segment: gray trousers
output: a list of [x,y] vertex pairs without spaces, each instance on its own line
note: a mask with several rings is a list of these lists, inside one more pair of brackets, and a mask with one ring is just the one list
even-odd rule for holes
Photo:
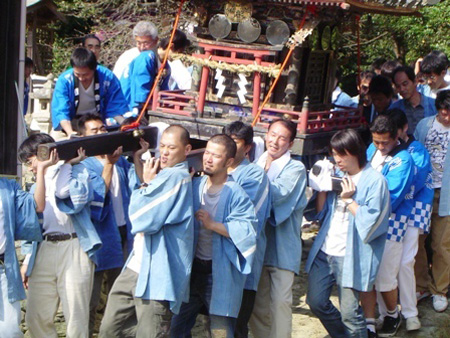
[[172,312],[171,313],[168,301],[145,300],[140,298],[134,297],[138,274],[127,268],[117,278],[109,295],[105,313],[100,327],[99,338],[122,337],[155,338],[169,337]]
[[121,272],[121,268],[113,268],[115,269],[104,270],[95,272],[94,277],[92,293],[90,301],[89,328],[89,337],[92,337],[93,335],[96,322],[97,308],[100,302],[104,277],[106,277],[106,294],[109,294],[115,281]]

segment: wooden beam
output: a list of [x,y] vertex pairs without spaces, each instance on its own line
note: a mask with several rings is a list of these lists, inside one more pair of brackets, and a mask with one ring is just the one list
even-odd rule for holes
[[53,143],[44,144],[39,146],[37,156],[41,160],[45,160],[49,158],[50,152],[54,149],[56,149],[61,160],[69,160],[77,156],[77,151],[81,146],[85,151],[87,157],[108,154],[112,154],[119,146],[123,146],[123,152],[134,151],[140,149],[139,140],[141,137],[149,143],[151,148],[155,148],[157,144],[158,129],[155,127],[144,127],[139,129],[127,131],[125,132],[119,131],[96,135],[76,138]]

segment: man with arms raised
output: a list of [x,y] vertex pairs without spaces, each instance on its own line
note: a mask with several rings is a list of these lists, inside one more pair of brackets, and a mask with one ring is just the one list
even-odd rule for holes
[[[92,291],[92,283],[96,261],[95,252],[101,247],[101,241],[90,218],[90,203],[92,199],[92,193],[87,170],[80,162],[85,158],[84,150],[80,147],[77,157],[65,162],[61,161],[47,168],[45,175],[45,207],[42,213],[42,227],[43,242],[33,242],[31,246],[24,245],[22,251],[26,256],[21,270],[24,284],[28,284],[28,292],[27,309],[25,318],[31,337],[58,337],[54,322],[54,317],[61,304],[67,326],[66,335],[70,337],[88,337],[89,303]],[[29,164],[31,172],[36,173],[38,164],[37,157],[39,145],[55,142],[53,138],[46,134],[34,134],[27,138],[21,145],[18,152],[21,161]]]
[[251,274],[247,276],[243,296],[240,313],[237,319],[235,337],[248,337],[248,322],[252,313],[256,294],[263,263],[266,244],[265,227],[266,221],[270,214],[270,207],[269,182],[267,176],[262,168],[249,162],[247,156],[252,147],[253,141],[253,131],[252,127],[239,121],[236,121],[224,127],[223,132],[235,141],[237,149],[233,164],[227,169],[231,179],[238,183],[245,191],[253,203],[258,221],[258,225],[256,230],[257,236],[257,250],[254,257]]
[[[90,206],[92,219],[102,243],[102,248],[95,253],[97,260],[92,294],[90,304],[90,335],[92,335],[95,325],[96,312],[100,299],[101,290],[104,278],[106,278],[108,292],[110,291],[116,278],[119,276],[125,260],[132,248],[131,224],[128,215],[131,194],[132,190],[138,187],[139,179],[135,173],[142,175],[142,164],[139,157],[148,149],[148,143],[141,141],[142,148],[134,153],[136,168],[122,156],[122,147],[118,148],[113,154],[96,156],[88,158],[82,162],[88,170],[92,188],[94,193],[94,198]],[[99,115],[90,113],[82,116],[77,120],[78,130],[82,137],[107,133],[105,125]]]
[[305,189],[306,185],[306,171],[304,166],[301,162],[291,159],[289,150],[292,146],[296,135],[296,124],[289,120],[281,119],[272,122],[266,136],[266,151],[256,163],[266,171],[270,182],[271,196],[271,214],[266,227],[267,245],[262,273],[260,279],[253,313],[250,323],[252,332],[255,337],[272,337],[282,338],[291,336],[292,326],[292,287],[294,280],[294,275],[299,273],[301,257],[301,235],[300,230],[303,213],[306,203]]
[[179,314],[173,318],[171,337],[189,337],[199,311],[206,306],[210,316],[212,337],[234,337],[235,323],[239,312],[246,276],[250,273],[256,248],[256,234],[254,229],[257,225],[253,204],[242,188],[235,182],[228,180],[228,168],[233,164],[236,153],[236,143],[227,135],[220,134],[212,137],[208,142],[203,158],[203,168],[206,175],[193,181],[195,220],[195,254],[190,285],[190,294],[189,301],[183,304]]
[[130,202],[129,213],[133,234],[135,235],[134,248],[125,268],[117,279],[111,291],[100,330],[99,337],[165,337],[169,336],[172,313],[178,313],[182,302],[188,294],[189,281],[192,263],[194,233],[193,218],[191,177],[189,173],[186,158],[191,148],[189,141],[189,132],[179,125],[172,125],[163,132],[159,147],[161,158],[150,158],[144,165],[143,182],[140,189],[133,191]]

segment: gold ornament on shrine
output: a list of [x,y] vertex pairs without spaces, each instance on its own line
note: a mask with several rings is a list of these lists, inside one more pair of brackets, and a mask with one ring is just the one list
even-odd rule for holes
[[242,0],[230,0],[225,4],[224,13],[227,18],[232,22],[238,23],[247,19],[251,18],[253,12],[253,8],[252,3]]

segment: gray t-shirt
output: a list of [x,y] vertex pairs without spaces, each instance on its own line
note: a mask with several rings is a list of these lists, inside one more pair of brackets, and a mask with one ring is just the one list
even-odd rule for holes
[[[200,226],[198,243],[197,244],[195,256],[200,259],[205,260],[212,260],[212,239],[213,231],[205,228],[201,222]],[[207,211],[212,219],[215,217],[216,212],[218,203],[220,198],[221,190],[215,193],[209,193],[207,189],[207,185],[205,184],[202,194],[201,209]]]

